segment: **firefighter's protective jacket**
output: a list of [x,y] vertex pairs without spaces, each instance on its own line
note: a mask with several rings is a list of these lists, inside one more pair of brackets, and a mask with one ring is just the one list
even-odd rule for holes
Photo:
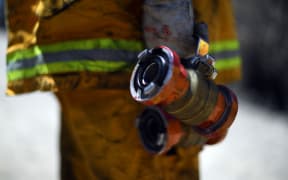
[[[143,1],[139,0],[31,0],[22,1],[16,0],[7,0],[8,45],[7,52],[7,72],[8,86],[7,95],[13,95],[38,90],[55,92],[61,104],[62,110],[61,145],[62,179],[194,179],[198,179],[197,154],[201,147],[178,148],[172,155],[156,156],[147,153],[140,144],[134,125],[134,119],[142,107],[131,100],[128,91],[130,73],[139,51],[145,47],[142,38],[141,21]],[[209,28],[210,52],[217,58],[216,67],[219,72],[217,81],[223,83],[231,82],[240,78],[241,61],[239,55],[239,46],[236,35],[231,5],[228,0],[193,0],[196,21],[206,22]]]

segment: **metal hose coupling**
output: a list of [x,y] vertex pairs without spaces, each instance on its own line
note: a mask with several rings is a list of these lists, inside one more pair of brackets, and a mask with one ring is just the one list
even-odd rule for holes
[[130,92],[132,96],[136,101],[147,105],[146,109],[141,113],[137,119],[137,126],[140,137],[145,148],[149,151],[159,154],[165,153],[172,147],[176,145],[183,146],[205,144],[212,144],[218,142],[225,137],[227,130],[234,120],[238,109],[237,97],[231,90],[222,85],[216,85],[213,80],[216,74],[216,71],[213,65],[214,59],[208,55],[202,56],[197,56],[187,59],[180,59],[176,52],[165,46],[158,47],[144,50],[138,56],[138,61],[133,71],[130,81]]

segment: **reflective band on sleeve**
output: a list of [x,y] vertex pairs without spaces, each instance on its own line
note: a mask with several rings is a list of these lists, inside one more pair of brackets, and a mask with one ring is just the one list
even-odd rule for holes
[[211,53],[211,55],[216,58],[216,62],[218,60],[224,59],[228,59],[239,56],[240,54],[239,50],[232,50],[230,51],[224,51],[213,53]]
[[81,41],[65,42],[51,45],[35,46],[28,49],[7,54],[7,61],[8,81],[34,77],[38,75],[58,73],[87,71],[100,72],[110,72],[122,70],[125,70],[137,61],[137,53],[143,49],[143,43],[136,41],[114,40],[108,39],[98,39],[94,40],[85,40]]
[[98,49],[95,49],[91,50],[80,50],[66,51],[51,53],[44,53],[37,56],[31,58],[23,59],[20,61],[12,61],[7,64],[7,70],[10,71],[24,69],[31,68],[37,65],[53,63],[64,62],[89,60],[93,61],[104,60],[108,61],[113,62],[113,61],[118,62],[135,63],[137,59],[136,59],[138,52],[121,50],[116,50]]
[[212,42],[210,45],[210,51],[211,55],[215,57],[216,61],[216,65],[215,66],[218,71],[239,68],[241,67],[241,60],[239,48],[240,48],[239,43],[237,40],[228,40],[226,41]]
[[236,57],[225,59],[218,59],[216,62],[215,66],[218,71],[231,69],[239,67],[238,68],[242,67],[241,66],[241,58],[240,56],[236,56]]
[[28,49],[22,50],[15,52],[9,53],[7,56],[7,60],[8,62],[15,61],[20,61],[24,59],[29,59],[40,55],[43,53],[47,53],[58,52],[74,50],[81,50],[102,49],[108,49],[134,51],[140,51],[144,48],[142,43],[138,41],[117,40],[107,39],[96,39],[94,40],[87,40],[71,41],[59,43],[51,45],[47,45],[35,46]]
[[[87,71],[100,72],[110,72],[127,69],[131,65],[135,63],[138,52],[142,50],[144,46],[141,42],[134,41],[103,39],[98,39],[94,40],[85,40],[64,42],[51,45],[34,46],[28,49],[10,53],[7,56],[8,81],[34,77],[38,75],[58,73]],[[228,41],[212,42],[210,45],[210,51],[216,59],[216,69],[221,70],[240,67],[241,65],[241,59],[239,55],[239,43],[235,40]]]
[[109,62],[105,60],[92,61],[86,60],[79,60],[81,61],[76,61],[62,62],[46,64],[37,65],[32,68],[18,70],[8,71],[8,80],[11,81],[20,79],[29,78],[39,75],[48,74],[60,73],[71,72],[90,71],[91,72],[108,72],[117,69],[125,70],[129,70],[130,67],[124,62]]
[[225,40],[227,41],[223,41],[211,42],[209,50],[210,53],[215,53],[219,52],[224,51],[239,50],[239,42],[236,40]]

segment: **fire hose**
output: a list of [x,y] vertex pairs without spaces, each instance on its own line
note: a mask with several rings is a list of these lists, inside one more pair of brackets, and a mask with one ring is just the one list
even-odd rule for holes
[[137,119],[136,123],[141,140],[145,148],[149,151],[158,154],[162,154],[168,151],[175,146],[182,146],[212,144],[219,142],[225,137],[228,129],[234,121],[238,108],[237,96],[226,86],[215,84],[214,79],[217,74],[217,72],[214,66],[215,59],[207,53],[208,51],[205,47],[205,41],[199,39],[199,47],[198,54],[190,58],[181,59],[175,51],[165,46],[160,46],[150,49],[146,49],[138,54],[138,61],[133,71],[130,81],[130,92],[133,98],[138,102],[147,106]]

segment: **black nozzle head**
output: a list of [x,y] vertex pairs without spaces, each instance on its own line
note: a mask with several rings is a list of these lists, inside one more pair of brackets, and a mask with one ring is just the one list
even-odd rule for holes
[[154,107],[147,107],[140,115],[137,119],[136,123],[140,137],[145,148],[149,151],[153,153],[159,153],[163,150],[166,145],[167,139],[167,124],[166,119],[163,114],[158,108]]

